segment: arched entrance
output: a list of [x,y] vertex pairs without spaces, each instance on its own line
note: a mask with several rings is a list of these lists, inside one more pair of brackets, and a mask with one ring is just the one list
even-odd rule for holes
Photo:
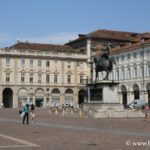
[[9,88],[7,88],[3,90],[3,100],[4,108],[12,108],[13,106],[13,91]]
[[18,94],[18,107],[23,107],[27,102],[27,90],[23,88],[24,89],[19,89]]
[[136,83],[133,87],[134,97],[134,99],[140,99],[140,90],[138,85]]
[[55,107],[61,106],[60,105],[60,90],[56,88],[55,87],[52,91],[52,100],[51,105]]
[[42,89],[37,89],[35,93],[35,106],[38,107],[43,107],[44,105],[44,90]]
[[73,106],[73,90],[71,89],[66,89],[65,94],[65,105],[68,106]]
[[147,87],[148,99],[148,104],[150,107],[150,83],[148,83],[146,89]]
[[79,105],[84,103],[85,93],[86,93],[84,89],[81,89],[79,92],[78,97],[78,101]]
[[124,107],[125,109],[127,105],[127,89],[125,85],[123,85],[121,86],[122,98],[122,103]]

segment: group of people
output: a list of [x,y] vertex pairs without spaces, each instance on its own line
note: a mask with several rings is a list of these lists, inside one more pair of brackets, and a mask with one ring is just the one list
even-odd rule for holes
[[31,117],[31,123],[34,123],[35,113],[35,105],[34,104],[28,105],[30,104],[26,104],[23,108],[21,115],[22,115],[23,119],[23,125],[25,122],[25,120],[28,125],[29,123],[29,113]]

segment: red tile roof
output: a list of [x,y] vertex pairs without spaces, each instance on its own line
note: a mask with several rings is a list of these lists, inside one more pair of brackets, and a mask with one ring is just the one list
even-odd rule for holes
[[132,43],[128,44],[127,44],[124,46],[118,47],[120,46],[111,49],[110,54],[115,54],[116,52],[116,54],[120,52],[129,51],[132,49],[135,49],[139,47],[142,47],[142,45],[150,44],[150,39],[148,40],[144,40],[143,43],[140,39],[137,43],[131,44]]
[[116,31],[101,29],[102,30],[97,30],[88,34],[79,34],[79,38],[76,39],[70,42],[66,43],[66,45],[74,42],[79,41],[83,39],[90,38],[105,39],[115,40],[129,42],[136,42],[138,38],[139,39],[140,38],[141,39],[142,37],[146,38],[150,38],[150,33],[142,33],[128,32],[120,31]]
[[59,45],[45,44],[35,43],[23,42],[19,42],[15,44],[8,48],[13,49],[18,49],[22,50],[20,49],[24,50],[22,49],[27,50],[25,49],[30,50],[38,50],[47,51],[51,51],[66,52],[70,52],[75,51],[73,48],[67,45]]

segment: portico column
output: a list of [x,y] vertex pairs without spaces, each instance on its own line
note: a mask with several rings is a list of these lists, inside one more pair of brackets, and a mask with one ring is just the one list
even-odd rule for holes
[[35,106],[35,95],[33,95],[33,103]]
[[43,107],[46,107],[46,93],[44,96]]
[[13,105],[12,103],[13,106],[11,107],[16,108],[18,107],[18,97],[17,93],[14,93],[13,96]]

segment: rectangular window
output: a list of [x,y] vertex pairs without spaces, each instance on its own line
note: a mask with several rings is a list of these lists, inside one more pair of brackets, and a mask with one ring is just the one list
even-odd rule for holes
[[119,70],[117,70],[117,80],[119,80]]
[[34,60],[30,59],[30,66],[33,66],[33,61]]
[[10,58],[6,58],[6,65],[10,65]]
[[50,66],[50,62],[48,61],[46,61],[46,67],[49,67]]
[[30,74],[30,83],[33,83],[33,74]]
[[80,83],[83,84],[83,76],[80,76]]
[[127,55],[128,60],[130,60],[130,54]]
[[49,83],[50,81],[50,75],[46,75],[46,83]]
[[137,57],[137,53],[135,52],[134,54],[133,52],[133,56],[136,60]]
[[25,59],[21,59],[21,65],[24,66],[25,64]]
[[142,65],[141,70],[141,77],[144,77],[144,67]]
[[136,77],[137,79],[137,68],[135,66],[134,71],[134,75],[133,73],[135,79]]
[[38,60],[38,67],[41,67],[42,65],[42,64],[41,60]]
[[84,63],[80,62],[80,69],[83,69],[83,64]]
[[129,67],[128,70],[128,79],[131,79],[131,72]]
[[38,83],[41,83],[42,75],[40,74],[38,74]]
[[121,56],[122,61],[124,61],[124,55]]
[[150,77],[150,66],[148,66],[148,77]]
[[21,81],[22,83],[25,82],[25,75],[23,74],[21,74]]
[[6,82],[10,82],[10,73],[7,73],[6,76]]
[[54,83],[57,83],[57,77],[59,76],[55,75],[54,76]]
[[122,70],[122,80],[124,80],[125,79],[124,70],[123,68]]
[[69,74],[67,77],[67,82],[70,83],[71,83],[71,76]]
[[67,62],[67,68],[70,69],[71,67],[71,62]]
[[142,57],[144,56],[144,52],[142,50],[140,53],[141,58]]

